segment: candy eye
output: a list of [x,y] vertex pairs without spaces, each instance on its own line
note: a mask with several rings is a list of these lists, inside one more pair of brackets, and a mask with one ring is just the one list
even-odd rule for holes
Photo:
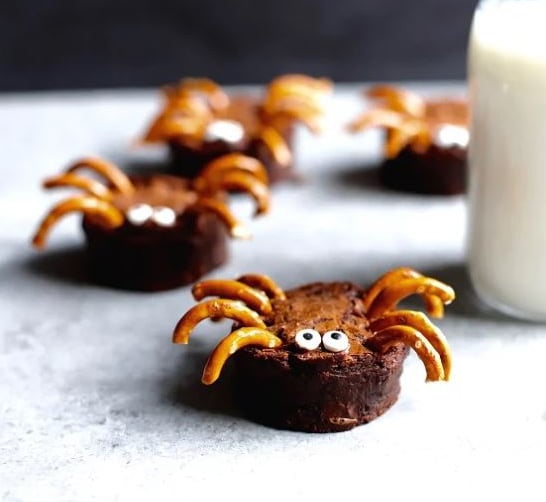
[[325,349],[330,352],[341,352],[347,350],[349,347],[349,342],[348,338],[346,334],[340,331],[329,331],[323,335],[322,342]]
[[302,329],[296,333],[295,340],[296,344],[301,348],[305,350],[315,350],[320,346],[321,340],[320,334],[316,330],[312,329]]
[[204,140],[207,142],[222,141],[229,143],[237,143],[243,139],[244,135],[244,129],[241,123],[233,120],[216,120],[207,125],[204,135]]
[[142,225],[148,221],[152,217],[153,211],[152,207],[147,204],[138,204],[131,207],[127,210],[126,215],[128,221],[134,225],[138,226]]
[[469,141],[469,132],[467,128],[459,126],[446,124],[448,125],[441,126],[436,132],[434,140],[439,146],[443,147],[458,146],[461,148],[467,148]]
[[153,213],[151,218],[157,225],[165,227],[169,227],[173,226],[176,222],[176,214],[174,210],[168,207],[164,206],[153,207]]

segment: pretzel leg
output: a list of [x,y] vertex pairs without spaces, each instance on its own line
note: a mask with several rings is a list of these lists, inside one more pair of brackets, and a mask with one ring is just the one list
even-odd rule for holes
[[249,173],[239,172],[226,172],[213,186],[213,191],[217,190],[236,191],[243,191],[249,194],[254,200],[256,204],[256,208],[255,215],[262,215],[269,211],[270,201],[269,192],[266,185]]
[[[378,279],[372,285],[367,291],[363,299],[363,302],[368,312],[371,305],[378,295],[387,287],[395,284],[403,279],[422,277],[424,276],[415,270],[408,267],[401,267],[392,270],[386,273]],[[444,309],[442,300],[436,296],[430,295],[423,295],[423,299],[428,313],[431,317],[439,318],[443,317]]]
[[387,139],[385,146],[385,156],[388,158],[395,158],[405,146],[411,145],[414,150],[421,153],[425,152],[429,148],[432,143],[432,137],[429,128],[425,122],[421,120],[411,119],[407,119],[398,128],[389,128]]
[[152,124],[141,141],[147,143],[162,142],[178,136],[199,136],[205,128],[205,123],[200,117],[186,116],[166,115],[157,118]]
[[287,121],[285,120],[297,121],[306,126],[312,133],[316,134],[322,131],[323,127],[322,120],[322,110],[308,104],[304,101],[298,100],[284,100],[281,102],[277,103],[275,109],[268,114],[268,122],[273,125],[277,123],[277,121]]
[[173,343],[187,344],[191,333],[197,324],[203,320],[208,318],[219,319],[226,318],[231,319],[244,326],[249,327],[253,327],[265,329],[266,327],[258,313],[248,308],[241,302],[232,300],[220,299],[213,299],[199,304],[190,309],[179,321],[176,326],[173,335]]
[[439,355],[443,367],[444,375],[444,379],[448,380],[450,376],[452,363],[451,351],[446,339],[441,330],[428,320],[428,319],[423,313],[414,311],[401,311],[389,312],[369,325],[372,332],[379,332],[387,328],[399,325],[410,326],[420,332],[430,343]]
[[440,357],[432,345],[419,331],[412,327],[396,325],[385,329],[377,333],[365,343],[371,348],[379,351],[383,353],[396,344],[402,343],[412,348],[417,354],[425,366],[427,376],[426,381],[434,381],[443,380],[445,377]]
[[268,276],[263,274],[245,274],[236,280],[255,288],[262,290],[269,298],[274,299],[285,300],[286,296],[283,290],[277,285],[275,281]]
[[233,332],[222,340],[212,352],[205,366],[202,378],[202,383],[209,385],[215,382],[219,377],[225,363],[230,356],[243,347],[250,345],[272,348],[280,346],[283,342],[279,338],[265,329],[250,327],[244,327]]
[[292,161],[292,155],[286,142],[282,135],[272,126],[264,126],[258,134],[258,137],[268,149],[276,163],[282,167],[286,167],[290,165]]
[[210,109],[206,102],[205,102],[196,95],[182,90],[174,93],[168,97],[167,103],[163,112],[163,115],[175,116],[176,115],[207,120],[212,118],[212,114]]
[[64,174],[46,179],[43,183],[44,188],[70,187],[82,189],[88,194],[103,200],[111,200],[112,194],[108,188],[100,182],[90,178],[86,178],[73,174]]
[[234,172],[239,171],[253,174],[253,175],[266,185],[268,182],[268,176],[267,171],[263,164],[255,158],[238,153],[231,153],[222,156],[208,163],[202,170],[199,177],[204,179],[209,183],[216,180],[226,172]]
[[120,193],[127,194],[132,194],[134,191],[134,186],[128,177],[117,167],[113,164],[102,159],[90,157],[89,158],[85,158],[71,165],[66,171],[67,174],[76,172],[77,170],[86,169],[93,171],[102,176],[112,184]]
[[77,196],[61,202],[52,208],[42,221],[32,240],[33,245],[37,248],[42,248],[46,245],[47,238],[52,228],[58,221],[61,218],[67,214],[77,211],[81,211],[85,214],[98,216],[107,224],[113,228],[121,226],[124,220],[124,216],[118,209],[108,202],[96,198],[91,196]]
[[374,320],[380,317],[386,312],[393,310],[399,302],[405,298],[414,294],[436,296],[445,304],[451,303],[455,298],[455,294],[452,288],[441,282],[428,277],[418,277],[416,278],[410,278],[402,280],[385,288],[375,299],[371,304],[367,313],[369,319]]
[[194,79],[183,79],[180,84],[174,91],[175,94],[195,93],[199,93],[205,96],[210,107],[214,110],[220,110],[226,108],[229,104],[229,98],[228,96],[217,83],[210,79],[202,78],[198,78]]
[[299,90],[295,92],[286,91],[281,94],[277,93],[276,99],[266,100],[264,104],[264,111],[270,113],[274,113],[286,110],[291,110],[304,109],[311,113],[319,115],[324,111],[318,95],[310,95],[303,90]]
[[251,235],[242,222],[235,218],[235,217],[225,203],[213,198],[202,197],[192,206],[197,209],[199,208],[214,213],[224,224],[233,238],[249,239]]
[[391,110],[405,113],[414,117],[424,117],[426,112],[426,103],[420,96],[412,92],[392,86],[386,85],[379,85],[373,87],[366,91],[366,96],[370,98],[383,100]]
[[332,88],[332,82],[326,79],[316,79],[305,75],[295,74],[280,76],[272,81],[268,87],[267,93],[263,105],[263,109],[271,125],[280,124],[287,121],[298,121],[308,127],[311,132],[316,133],[322,130],[321,118],[324,113],[322,102]]
[[265,293],[241,282],[233,280],[205,280],[195,284],[192,289],[192,293],[195,299],[199,301],[208,296],[218,296],[223,298],[242,301],[252,309],[264,315],[270,314],[272,310],[271,302]]
[[429,316],[433,317],[438,319],[444,317],[444,304],[441,298],[437,296],[424,294],[422,297],[425,305],[425,309]]
[[267,86],[268,90],[279,88],[292,89],[303,89],[312,92],[317,92],[326,93],[332,91],[332,82],[326,78],[315,78],[299,73],[290,73],[276,78]]
[[425,126],[425,123],[420,123],[417,128],[415,132],[411,141],[411,145],[414,150],[419,153],[423,153],[430,147],[433,142],[432,134],[429,127]]
[[277,86],[270,89],[264,102],[263,107],[266,112],[274,112],[276,107],[285,100],[295,100],[298,102],[302,102],[307,106],[314,108],[318,112],[322,112],[322,108],[323,102],[326,96],[326,92],[314,90],[304,86]]
[[387,132],[387,137],[385,143],[384,152],[385,158],[391,159],[395,158],[403,149],[414,141],[417,135],[404,126],[397,128],[389,128]]
[[402,279],[411,278],[422,277],[422,274],[409,267],[398,267],[400,268],[393,269],[387,272],[377,279],[367,290],[363,299],[364,304],[367,310],[380,292],[387,287],[398,282]]
[[380,109],[373,109],[363,113],[356,119],[347,126],[350,132],[357,132],[366,129],[378,127],[391,128],[398,128],[402,127],[405,118],[398,112],[390,110]]

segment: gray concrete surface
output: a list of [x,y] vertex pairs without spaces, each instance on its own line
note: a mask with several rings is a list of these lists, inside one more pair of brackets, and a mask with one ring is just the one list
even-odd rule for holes
[[[343,88],[333,104],[329,131],[321,140],[301,133],[297,158],[306,183],[276,188],[271,215],[251,223],[254,241],[232,243],[233,261],[210,275],[229,278],[247,270],[271,274],[284,288],[316,280],[349,279],[366,285],[388,268],[406,263],[453,284],[459,296],[441,323],[454,351],[454,379],[448,384],[424,384],[424,368],[413,355],[407,360],[400,400],[388,414],[370,424],[342,434],[310,435],[269,429],[245,420],[231,401],[229,370],[219,384],[206,389],[198,381],[209,350],[229,326],[202,324],[188,347],[171,345],[170,334],[177,319],[192,303],[187,288],[153,295],[109,290],[87,283],[82,267],[82,236],[76,216],[65,220],[54,230],[47,251],[35,253],[27,243],[39,218],[62,194],[41,193],[39,181],[84,154],[97,153],[130,168],[151,169],[164,157],[162,150],[138,151],[129,146],[158,104],[154,93],[102,92],[82,94],[6,95],[0,97],[1,144],[0,227],[0,497],[4,500],[208,500],[235,495],[241,500],[332,500],[357,499],[450,500],[503,496],[519,500],[544,500],[543,474],[546,463],[546,328],[506,319],[482,307],[472,293],[463,270],[464,202],[463,198],[430,198],[385,192],[377,184],[372,166],[379,156],[379,135],[348,137],[337,128],[361,107],[354,88]],[[250,203],[239,197],[234,206],[243,219],[250,213]],[[460,86],[448,87],[427,90],[460,92]]]

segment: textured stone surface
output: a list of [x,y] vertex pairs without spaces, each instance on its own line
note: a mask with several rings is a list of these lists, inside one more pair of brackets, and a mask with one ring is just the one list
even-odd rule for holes
[[[76,216],[63,221],[53,232],[48,250],[39,254],[28,247],[28,238],[45,210],[63,194],[43,194],[38,182],[84,154],[95,153],[141,170],[159,164],[163,151],[137,151],[129,147],[156,106],[153,93],[109,93],[0,96],[1,139],[0,232],[0,498],[7,500],[199,500],[240,490],[242,500],[286,497],[287,490],[306,499],[330,500],[362,494],[368,500],[381,500],[386,486],[391,496],[429,500],[502,496],[520,500],[544,500],[543,473],[546,462],[546,327],[501,318],[478,304],[469,287],[463,268],[464,206],[463,198],[435,198],[390,193],[378,187],[371,165],[379,157],[378,135],[347,137],[334,127],[361,109],[356,92],[342,90],[334,103],[331,129],[322,140],[301,134],[298,159],[306,184],[275,187],[274,207],[269,217],[251,223],[254,241],[232,243],[233,261],[212,275],[229,278],[246,271],[266,272],[286,287],[316,280],[349,280],[366,284],[390,267],[407,264],[452,283],[460,296],[441,323],[454,349],[453,382],[425,385],[422,365],[411,355],[406,364],[400,400],[384,417],[347,433],[316,435],[275,431],[242,419],[229,396],[229,369],[217,385],[207,388],[198,383],[210,347],[229,329],[227,324],[200,326],[189,346],[173,346],[169,341],[174,322],[192,304],[188,289],[155,294],[140,294],[106,289],[85,283],[79,251],[83,240]],[[250,203],[238,196],[234,207],[243,218],[250,214]]]

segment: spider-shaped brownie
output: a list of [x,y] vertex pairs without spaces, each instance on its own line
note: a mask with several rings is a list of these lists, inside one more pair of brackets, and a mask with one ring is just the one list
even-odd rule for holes
[[[191,180],[166,175],[128,176],[111,163],[97,158],[84,159],[70,166],[63,174],[47,179],[44,183],[45,188],[68,187],[82,189],[84,193],[62,201],[52,208],[40,225],[33,239],[34,247],[43,248],[50,231],[60,218],[75,211],[83,213],[83,228],[86,235],[92,273],[99,282],[131,289],[152,290],[167,289],[192,282],[227,259],[225,228],[232,237],[247,238],[249,234],[245,227],[232,213],[227,204],[227,193],[234,190],[249,193],[257,203],[256,215],[267,212],[269,205],[266,170],[258,160],[238,154],[228,154],[209,163],[198,177]],[[88,169],[104,178],[106,183],[78,174],[81,169]]]
[[465,100],[449,98],[425,100],[418,95],[405,89],[380,84],[369,89],[365,94],[375,105],[350,124],[349,129],[353,132],[371,128],[382,127],[386,132],[384,154],[387,160],[382,166],[381,177],[385,184],[393,188],[422,193],[455,194],[464,191],[466,176],[466,151],[468,143],[468,107]]
[[304,75],[286,75],[274,79],[267,87],[263,97],[246,94],[230,96],[216,83],[208,79],[185,79],[177,86],[164,88],[165,103],[163,109],[151,125],[144,137],[144,142],[159,142],[168,144],[174,157],[175,164],[182,175],[189,177],[195,176],[205,163],[220,155],[231,152],[240,152],[260,159],[268,169],[270,182],[294,176],[291,144],[294,125],[299,122],[315,133],[321,130],[324,111],[324,98],[330,93],[332,85],[329,80],[312,78]]
[[344,430],[369,421],[386,411],[396,400],[400,389],[399,380],[408,346],[413,348],[426,367],[427,381],[448,380],[451,370],[451,352],[442,332],[421,312],[397,309],[397,303],[413,294],[422,295],[430,316],[442,318],[445,304],[449,304],[455,297],[453,289],[439,281],[422,275],[409,267],[389,271],[366,290],[352,283],[314,283],[285,292],[267,276],[252,274],[243,276],[236,280],[208,280],[196,284],[191,292],[198,301],[210,296],[221,297],[202,302],[190,309],[177,324],[172,338],[175,343],[188,343],[190,334],[198,323],[206,318],[235,320],[232,332],[219,343],[210,356],[203,372],[202,382],[209,385],[217,380],[227,359],[235,353],[236,389],[246,411],[257,420],[278,427],[320,432]]

